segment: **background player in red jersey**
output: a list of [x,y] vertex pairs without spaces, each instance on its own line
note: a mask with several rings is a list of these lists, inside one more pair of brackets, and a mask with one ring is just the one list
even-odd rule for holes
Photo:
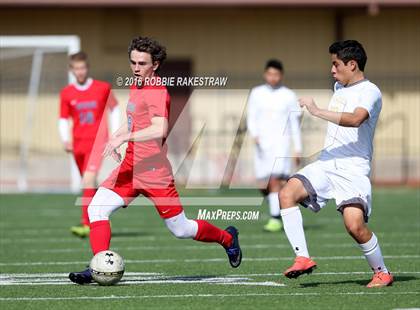
[[[111,91],[111,86],[109,83],[93,79],[89,77],[89,69],[87,55],[83,52],[79,52],[70,56],[69,67],[76,79],[76,82],[68,85],[61,90],[60,97],[61,101],[60,105],[59,132],[66,151],[73,153],[77,166],[82,177],[83,189],[81,225],[71,227],[71,232],[80,237],[86,237],[89,233],[89,220],[87,212],[87,208],[96,191],[96,180],[98,171],[101,165],[103,148],[108,140],[108,132],[107,109],[111,110],[110,115],[111,130],[114,131],[119,127],[119,110],[117,106],[117,102]],[[69,138],[69,119],[71,119],[73,124],[72,133],[72,142]]]
[[[109,249],[111,236],[109,217],[111,213],[124,206],[128,205],[133,199],[142,194],[151,200],[168,228],[175,237],[185,239],[189,238],[204,242],[216,242],[223,246],[227,253],[231,267],[237,268],[240,264],[242,256],[238,238],[238,230],[230,225],[225,231],[203,220],[191,220],[186,217],[175,186],[171,166],[167,158],[167,149],[165,141],[168,131],[168,124],[170,100],[166,87],[154,87],[145,85],[141,87],[133,87],[130,91],[129,101],[127,105],[127,122],[115,133],[106,146],[104,152],[105,156],[111,155],[120,162],[121,155],[118,150],[122,144],[128,143],[125,157],[122,162],[101,185],[90,203],[88,210],[91,230],[90,235],[90,241],[93,254]],[[129,47],[129,58],[133,75],[143,81],[147,78],[155,77],[158,69],[166,57],[166,49],[154,40],[146,37],[138,37],[133,39]],[[73,272],[69,274],[70,281],[80,284],[90,283],[92,279],[90,268],[80,272]]]

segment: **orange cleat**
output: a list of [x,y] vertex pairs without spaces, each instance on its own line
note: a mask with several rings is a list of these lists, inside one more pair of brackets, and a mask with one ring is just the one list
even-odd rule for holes
[[370,283],[367,286],[367,288],[378,288],[382,287],[391,286],[394,280],[392,274],[383,272],[378,272],[374,274],[372,279]]
[[310,274],[317,266],[315,262],[309,258],[301,256],[297,256],[293,265],[287,269],[284,273],[285,276],[290,279],[292,278],[296,278],[303,274]]

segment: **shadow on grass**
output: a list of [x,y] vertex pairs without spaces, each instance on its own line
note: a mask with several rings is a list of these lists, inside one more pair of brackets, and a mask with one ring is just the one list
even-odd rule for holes
[[[364,280],[355,280],[335,281],[316,282],[306,283],[301,283],[300,285],[302,288],[317,287],[321,285],[325,285],[356,284],[364,286],[365,286],[369,283],[370,279],[371,278],[368,278]],[[399,282],[405,282],[409,281],[418,280],[420,279],[419,277],[409,276],[394,276],[394,281],[393,285],[397,284]]]

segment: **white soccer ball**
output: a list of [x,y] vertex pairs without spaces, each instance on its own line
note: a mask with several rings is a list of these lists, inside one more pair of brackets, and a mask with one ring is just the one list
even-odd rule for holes
[[96,254],[92,259],[90,263],[90,267],[92,274],[93,279],[100,285],[108,286],[115,284],[120,281],[124,273],[125,268],[123,258],[117,253],[113,251],[108,250],[106,251],[102,251]]

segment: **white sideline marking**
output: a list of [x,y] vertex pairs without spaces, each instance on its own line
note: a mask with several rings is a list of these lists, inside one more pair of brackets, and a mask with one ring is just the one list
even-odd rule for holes
[[[214,278],[194,280],[155,280],[146,278],[139,280],[123,280],[117,284],[120,285],[138,285],[161,284],[220,284],[243,285],[262,285],[261,283],[266,286],[285,286],[285,284],[272,282],[244,282],[250,280],[247,278]],[[29,286],[52,285],[76,285],[67,279],[64,280],[49,281],[39,282],[26,282],[0,281],[0,286]],[[95,283],[92,285],[96,285]]]
[[[240,274],[233,274],[206,278],[206,277],[199,278],[199,277],[184,275],[165,275],[161,273],[139,272],[126,272],[123,279],[118,285],[136,285],[159,284],[207,284],[230,285],[265,286],[271,286],[282,287],[286,284],[272,281],[252,282],[249,277],[262,277],[271,276],[280,277],[283,275],[279,273]],[[0,274],[0,286],[30,286],[53,285],[74,285],[68,279],[68,273],[19,273],[13,274]],[[373,272],[321,272],[312,274],[317,276],[330,275],[340,275],[371,274]],[[420,274],[418,271],[400,271],[393,274]]]
[[[355,271],[357,272],[315,272],[311,273],[311,277],[314,276],[335,275],[363,275],[365,274],[372,275],[372,272],[359,272]],[[236,274],[226,275],[234,277],[238,276],[261,277],[266,276],[283,276],[283,274],[281,273],[261,273],[259,274]],[[392,271],[392,274],[420,274],[420,271]]]
[[282,296],[319,296],[354,295],[418,295],[420,292],[413,291],[403,292],[388,292],[383,291],[379,292],[355,292],[333,293],[309,293],[311,292],[303,293],[254,293],[232,294],[195,294],[173,295],[148,295],[140,296],[128,295],[118,296],[114,295],[106,296],[85,296],[63,297],[4,297],[0,298],[0,301],[26,301],[65,300],[101,300],[124,299],[130,299],[175,298],[191,298],[218,297],[222,298],[229,297],[259,297]]
[[[68,273],[4,273],[0,275],[0,280],[6,278],[24,278],[28,279],[35,278],[47,278],[51,279],[58,278],[63,278],[67,279]],[[315,272],[311,274],[311,276],[316,275],[343,275],[372,274],[372,271],[352,271],[348,272]],[[269,276],[282,276],[282,273],[244,273],[240,274],[234,274],[222,275],[228,277],[246,277]],[[130,277],[147,276],[164,276],[164,273],[146,272],[124,272],[124,278]],[[393,271],[392,274],[420,274],[420,271]],[[166,275],[172,277],[191,277],[194,275]]]
[[[226,258],[212,258],[208,259],[155,259],[133,260],[125,260],[126,263],[132,264],[155,263],[192,263],[215,262],[219,262],[226,261]],[[36,262],[4,262],[0,263],[0,266],[27,266],[50,265],[71,265],[86,264],[86,261],[79,261],[57,262],[45,262],[40,261]],[[312,257],[316,260],[354,260],[365,259],[364,256],[327,256],[323,257]],[[286,261],[293,260],[295,257],[262,257],[260,258],[244,258],[243,261],[262,261],[260,262],[269,261]],[[383,257],[386,259],[407,259],[420,258],[420,255],[389,255]]]
[[[219,245],[213,245],[202,245],[180,246],[133,246],[129,246],[125,247],[123,246],[113,247],[113,249],[117,251],[121,250],[128,251],[161,251],[162,249],[169,250],[177,250],[181,251],[188,250],[213,250],[220,247]],[[55,249],[33,249],[27,250],[24,252],[33,253],[66,253],[81,252],[85,252],[88,250],[85,248],[79,248],[75,249],[69,248],[57,248]],[[258,244],[242,245],[241,243],[241,248],[246,249],[269,249],[273,248],[282,249],[286,249],[290,248],[290,244]],[[358,248],[356,243],[343,244],[342,242],[337,244],[326,244],[318,245],[318,247],[333,248]],[[409,243],[396,244],[388,243],[380,243],[381,247],[386,247],[390,246],[394,247],[413,248],[417,248],[417,244]]]
[[271,281],[266,281],[262,282],[247,282],[239,283],[231,282],[233,283],[226,282],[228,283],[220,283],[223,285],[240,285],[257,286],[273,286],[282,287],[286,286],[285,284],[281,283],[279,283]]
[[[69,273],[3,273],[1,274],[0,275],[0,279],[4,278],[4,277],[25,278],[56,278],[63,277],[67,278],[68,274]],[[163,275],[162,273],[148,272],[125,272],[123,277],[130,276],[158,276]]]
[[[19,243],[76,243],[80,244],[80,239],[74,237],[69,235],[68,237],[54,238],[46,238],[42,237],[34,238],[19,238]],[[140,235],[134,237],[143,241],[147,240],[151,241],[162,240],[167,240],[170,234],[165,228],[161,231],[153,232],[153,235],[148,235],[144,236]],[[315,234],[312,236],[308,236],[308,239],[331,239],[350,239],[349,235],[343,232],[342,234],[323,233]],[[401,237],[418,237],[418,233],[407,232],[405,233],[376,232],[374,232],[377,236],[382,238]],[[270,239],[274,238],[272,234],[262,234],[252,234],[243,236],[244,239],[251,240],[260,240],[265,238]],[[16,243],[16,237],[14,234],[12,238],[3,238],[0,240],[0,244]],[[141,233],[141,230],[132,230],[128,231],[117,229],[116,228],[115,233]],[[118,240],[132,240],[133,236],[118,236]],[[280,241],[287,240],[281,234],[275,237]],[[151,230],[147,230],[148,233]]]
[[[271,281],[256,282],[252,282],[250,278],[242,276],[236,277],[228,277],[224,276],[214,277],[177,276],[166,276],[161,274],[150,276],[138,276],[144,273],[127,273],[118,285],[138,285],[161,284],[219,284],[258,286],[274,286],[281,287],[286,285],[284,284]],[[50,276],[43,275],[43,277],[35,278],[33,274],[27,274],[31,276],[25,278],[20,274],[12,275],[14,274],[4,275],[0,276],[0,286],[29,286],[52,285],[75,285],[68,279],[67,274],[47,274]]]

